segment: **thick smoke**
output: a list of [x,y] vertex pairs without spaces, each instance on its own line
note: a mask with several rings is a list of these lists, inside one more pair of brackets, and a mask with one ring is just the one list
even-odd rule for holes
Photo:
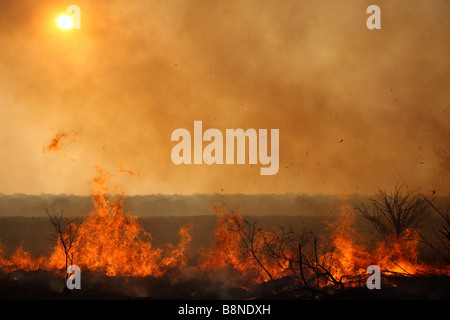
[[[445,0],[312,1],[300,0],[270,1],[253,0],[237,1],[76,1],[81,9],[81,30],[63,31],[56,27],[54,20],[69,4],[64,1],[5,0],[0,2],[0,133],[2,156],[0,193],[89,193],[96,163],[114,172],[122,162],[133,172],[139,172],[140,179],[121,177],[126,193],[274,193],[295,192],[318,193],[371,193],[378,188],[392,188],[398,180],[424,192],[449,193],[450,163],[449,97],[448,93],[450,44],[448,40],[450,3]],[[202,120],[204,128],[280,129],[280,170],[276,176],[260,176],[258,165],[207,165],[175,166],[170,159],[172,131],[177,128],[193,129],[193,120]],[[65,146],[64,153],[78,161],[70,162],[54,154],[44,154],[42,150],[59,132],[79,132],[76,143]],[[381,7],[382,30],[368,30],[366,9],[372,3]]]

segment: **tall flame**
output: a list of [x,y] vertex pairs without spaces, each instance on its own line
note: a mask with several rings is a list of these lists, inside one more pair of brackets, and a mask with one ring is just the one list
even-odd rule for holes
[[[143,226],[137,222],[137,218],[129,213],[124,212],[124,194],[110,195],[107,185],[112,176],[102,168],[97,165],[96,169],[98,174],[94,181],[94,187],[93,196],[95,208],[80,226],[77,239],[73,246],[75,257],[73,263],[88,270],[103,272],[109,276],[160,276],[170,267],[182,266],[187,260],[183,253],[190,241],[190,226],[185,226],[180,230],[181,240],[177,247],[171,247],[165,252],[162,248],[152,248],[152,237],[150,233],[144,230]],[[61,269],[63,260],[61,244],[58,244],[59,251],[57,247],[51,261],[59,261]]]
[[[77,235],[72,244],[72,248],[69,252],[69,258],[72,264],[76,264],[82,269],[102,273],[108,276],[161,276],[169,269],[183,266],[187,261],[185,253],[191,240],[190,234],[192,226],[188,225],[182,227],[179,231],[181,239],[177,246],[169,246],[166,250],[152,247],[152,236],[143,227],[131,213],[124,212],[124,194],[110,195],[107,185],[112,176],[102,168],[97,165],[97,176],[94,180],[93,198],[94,202],[94,210],[90,212],[79,227]],[[0,265],[8,271],[20,269],[25,270],[35,270],[39,268],[50,270],[60,270],[66,267],[66,256],[61,239],[58,239],[51,255],[45,259],[42,257],[35,259],[21,247],[7,259],[4,250],[0,250]]]
[[[259,229],[239,230],[239,228],[243,228],[243,220],[242,216],[228,212],[224,206],[220,207],[213,207],[217,218],[214,239],[212,247],[204,253],[200,269],[204,271],[212,271],[229,269],[230,268],[238,272],[237,280],[246,280],[246,283],[255,284],[274,279],[280,278],[286,274],[287,265],[287,261],[274,261],[264,250],[266,244],[274,235],[267,231]],[[249,238],[245,239],[247,230],[252,234],[248,234]]]
[[419,239],[417,230],[408,229],[402,237],[395,237],[394,235],[388,236],[386,240],[379,240],[373,245],[368,245],[357,231],[352,226],[354,222],[354,217],[350,216],[348,200],[344,198],[341,206],[342,215],[340,219],[330,225],[334,230],[331,235],[331,239],[336,259],[335,274],[337,277],[361,275],[366,272],[367,267],[371,265],[378,265],[384,273],[396,273],[412,275],[418,272],[429,270],[425,265],[418,263],[418,252],[417,248]]

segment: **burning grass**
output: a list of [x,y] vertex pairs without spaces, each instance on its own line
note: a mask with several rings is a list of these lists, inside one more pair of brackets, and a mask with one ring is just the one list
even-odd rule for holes
[[[21,247],[8,256],[4,247],[0,246],[0,265],[4,275],[21,273],[19,279],[23,274],[42,273],[63,277],[68,264],[77,264],[83,271],[83,282],[94,283],[112,281],[95,279],[110,279],[129,297],[156,297],[159,293],[149,287],[156,283],[163,285],[169,298],[241,298],[282,297],[314,299],[335,296],[337,292],[353,289],[366,290],[367,266],[378,265],[381,269],[384,289],[395,288],[401,283],[411,284],[412,279],[440,279],[448,283],[449,267],[447,263],[438,268],[428,265],[421,261],[418,252],[419,235],[417,229],[408,229],[399,236],[392,236],[374,240],[355,230],[355,222],[347,202],[343,198],[340,218],[328,224],[328,232],[326,236],[317,237],[311,232],[304,231],[299,233],[280,227],[276,229],[258,227],[257,221],[251,222],[223,207],[215,207],[216,221],[214,236],[209,248],[203,248],[198,252],[192,252],[190,245],[195,227],[192,223],[185,224],[178,231],[178,243],[154,248],[152,235],[143,227],[131,213],[124,211],[124,197],[122,193],[112,195],[107,187],[111,177],[106,171],[98,167],[92,195],[95,207],[82,221],[55,219],[56,223],[66,222],[57,234],[55,244],[50,255],[33,257]],[[136,289],[132,292],[126,290],[127,283]],[[171,295],[171,288],[178,292]]]

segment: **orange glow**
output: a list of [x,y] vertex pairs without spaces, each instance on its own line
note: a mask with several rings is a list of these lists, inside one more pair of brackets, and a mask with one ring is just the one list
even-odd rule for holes
[[[107,186],[112,176],[101,167],[96,165],[97,174],[92,194],[95,207],[86,217],[80,227],[70,256],[71,264],[76,264],[82,269],[108,276],[163,277],[170,269],[177,269],[180,277],[190,277],[200,273],[213,277],[226,275],[228,281],[243,288],[292,275],[295,268],[298,272],[300,264],[298,242],[292,242],[293,246],[283,246],[283,257],[274,259],[274,255],[268,252],[268,242],[275,248],[279,245],[283,234],[255,227],[252,234],[252,254],[244,244],[248,225],[242,216],[231,213],[224,207],[213,207],[217,217],[213,240],[210,248],[202,250],[198,264],[193,265],[189,251],[192,237],[191,233],[193,226],[190,222],[178,230],[179,242],[160,248],[153,247],[152,235],[144,229],[135,216],[124,211],[124,194],[111,195]],[[410,275],[438,271],[418,260],[418,233],[414,230],[410,230],[402,237],[398,239],[394,238],[368,245],[358,232],[353,228],[354,220],[349,211],[347,200],[342,199],[342,216],[328,226],[332,229],[327,242],[326,239],[312,260],[309,256],[307,247],[303,248],[303,272],[307,279],[311,279],[318,270],[307,269],[316,266],[325,266],[334,279],[346,286],[361,285],[361,280],[367,277],[366,270],[369,265],[378,265],[384,275]],[[16,270],[32,271],[40,269],[54,271],[64,271],[66,259],[62,243],[58,240],[49,256],[33,257],[21,247],[7,257],[5,248],[0,244],[0,265],[2,270],[9,272]],[[313,281],[318,287],[337,284],[324,278]],[[304,264],[309,258],[309,265]],[[326,249],[328,243],[331,247]]]
[[[102,167],[96,166],[98,175],[94,180],[93,200],[96,208],[89,213],[79,230],[79,235],[73,246],[74,250],[73,263],[84,269],[103,273],[109,276],[161,276],[167,269],[183,265],[187,261],[184,252],[190,241],[190,226],[182,227],[179,232],[181,240],[178,246],[171,246],[166,250],[152,247],[152,237],[150,233],[144,230],[143,226],[137,222],[137,218],[130,213],[124,212],[124,195],[109,195],[107,185],[111,177]],[[64,269],[65,257],[62,245],[58,243],[50,259],[52,266],[57,269]]]
[[[111,195],[106,185],[112,176],[99,166],[95,166],[98,174],[94,181],[94,189],[92,195],[95,207],[86,217],[78,230],[78,235],[72,245],[72,250],[69,255],[71,260],[71,264],[76,264],[82,269],[100,273],[109,276],[161,276],[169,269],[182,267],[188,260],[185,253],[191,241],[190,232],[193,225],[189,224],[180,228],[179,232],[180,240],[178,245],[170,245],[166,248],[153,248],[151,234],[144,230],[143,226],[137,222],[137,218],[130,213],[124,212],[124,195]],[[6,257],[4,249],[0,246],[0,266],[9,272],[16,270],[35,270],[39,269],[52,270],[65,270],[66,257],[62,244],[59,238],[50,256],[46,257],[34,258],[20,247],[10,256]]]
[[65,30],[74,28],[74,22],[73,18],[66,14],[61,14],[56,20],[57,24],[61,29]]
[[346,199],[342,199],[342,217],[330,226],[334,229],[331,235],[331,239],[334,251],[334,255],[336,260],[334,273],[338,279],[341,278],[344,283],[346,278],[352,278],[364,275],[368,266],[373,265],[378,265],[384,274],[398,274],[413,275],[419,272],[424,272],[431,271],[431,268],[418,262],[418,254],[417,247],[419,239],[417,230],[408,230],[404,236],[397,238],[393,236],[389,237],[387,241],[377,241],[372,247],[365,244],[361,236],[352,226],[354,219],[349,212],[349,206]]
[[[242,245],[242,239],[237,230],[237,224],[243,224],[243,218],[239,215],[232,215],[223,207],[213,207],[216,213],[217,219],[213,243],[211,248],[203,252],[203,261],[199,267],[203,271],[211,272],[230,269],[238,270],[238,274],[234,280],[244,280],[244,282],[256,284],[270,280],[270,275],[273,279],[277,279],[287,274],[286,271],[288,267],[287,262],[283,261],[274,261],[257,249],[264,246],[265,239],[269,239],[274,236],[270,232],[261,230],[254,235],[253,242],[253,246],[255,250],[255,256],[252,256]],[[255,257],[259,260],[260,264],[256,261]],[[265,270],[260,266],[264,266]]]
[[[77,141],[78,133],[74,131],[71,132],[63,132],[56,135],[51,142],[51,143],[43,148],[44,153],[47,152],[54,152],[61,151],[64,145],[68,145],[73,143]],[[64,141],[70,138],[71,138],[69,142]]]

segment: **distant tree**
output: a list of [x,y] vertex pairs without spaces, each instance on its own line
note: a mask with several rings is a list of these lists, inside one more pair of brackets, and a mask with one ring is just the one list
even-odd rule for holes
[[377,191],[375,199],[370,199],[371,203],[368,207],[363,203],[355,208],[358,213],[364,218],[371,222],[381,237],[387,242],[394,236],[398,239],[406,235],[407,230],[417,230],[427,214],[427,207],[425,201],[418,192],[407,188],[397,184],[393,192],[389,193],[380,189]]
[[[66,271],[68,266],[73,264],[74,256],[74,249],[73,247],[78,237],[78,232],[83,220],[78,218],[69,218],[63,217],[63,211],[56,213],[54,209],[53,212],[49,212],[46,208],[46,212],[55,231],[53,238],[61,244],[64,250],[65,256],[65,261]],[[67,277],[69,276],[67,273]]]

